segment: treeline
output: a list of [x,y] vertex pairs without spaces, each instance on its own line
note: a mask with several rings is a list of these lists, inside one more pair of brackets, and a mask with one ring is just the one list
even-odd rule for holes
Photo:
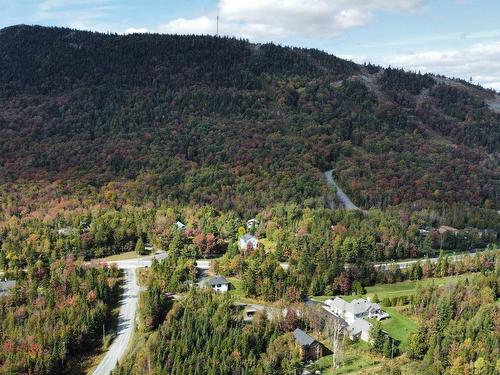
[[421,321],[418,332],[410,334],[408,344],[408,354],[410,358],[421,360],[413,369],[413,373],[424,374],[444,374],[448,375],[463,374],[477,374],[492,375],[498,373],[500,364],[498,359],[500,355],[498,322],[500,318],[499,309],[496,302],[499,296],[499,281],[498,274],[491,272],[484,275],[480,275],[464,280],[446,288],[440,288],[435,285],[431,285],[418,288],[413,309]]
[[[325,209],[293,204],[279,204],[256,213],[257,225],[253,228],[246,228],[246,221],[253,216],[241,216],[233,210],[221,211],[207,205],[184,206],[164,201],[159,208],[148,206],[126,206],[117,208],[101,205],[88,208],[61,207],[41,210],[21,218],[10,216],[0,220],[0,269],[15,272],[40,262],[47,265],[61,257],[73,255],[87,260],[133,250],[144,253],[153,248],[167,251],[171,257],[188,259],[226,255],[219,263],[222,271],[226,268],[231,274],[246,269],[253,259],[240,252],[238,240],[246,232],[254,233],[261,241],[260,245],[268,254],[255,253],[255,263],[260,268],[261,257],[268,257],[271,266],[279,262],[287,262],[297,275],[294,283],[304,290],[312,285],[314,290],[325,292],[346,267],[352,270],[351,281],[358,279],[365,285],[372,285],[375,274],[370,267],[372,263],[399,259],[437,256],[441,248],[455,251],[483,248],[497,241],[500,224],[499,214],[487,215],[493,211],[460,205],[453,209],[388,211],[371,210],[367,212]],[[451,232],[440,234],[436,230],[441,224],[456,225],[460,230],[456,235]],[[421,228],[427,228],[429,233],[422,235]],[[344,276],[338,283],[347,285]],[[246,264],[240,267],[228,266],[234,264]]]
[[26,273],[18,279],[16,287],[5,297],[0,297],[0,374],[62,374],[68,362],[76,356],[86,354],[102,344],[102,327],[109,317],[112,305],[117,299],[119,270],[111,268],[89,268],[70,257],[53,262],[49,268],[40,263],[28,268]]

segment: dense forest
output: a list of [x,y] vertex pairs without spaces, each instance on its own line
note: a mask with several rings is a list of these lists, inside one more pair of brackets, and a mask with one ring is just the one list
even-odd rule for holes
[[489,110],[484,101],[492,92],[457,81],[393,69],[357,65],[316,50],[280,47],[272,44],[258,45],[230,38],[141,34],[127,35],[103,34],[56,28],[15,26],[0,30],[0,203],[4,212],[20,215],[46,205],[55,205],[61,199],[77,199],[80,204],[103,202],[114,205],[151,203],[156,204],[166,199],[180,203],[210,204],[220,209],[233,208],[240,214],[259,210],[278,202],[315,203],[326,193],[320,172],[334,168],[335,177],[357,204],[365,208],[417,204],[422,207],[459,202],[490,209],[498,207],[498,153],[500,137],[500,116]]
[[159,374],[185,375],[192,374],[228,375],[233,374],[255,374],[268,375],[289,374],[300,365],[299,352],[290,333],[286,333],[279,321],[267,319],[266,315],[257,315],[252,324],[245,324],[232,299],[226,295],[218,295],[212,292],[192,290],[186,298],[172,306],[158,330],[149,337],[147,343],[138,350],[112,374],[116,375],[152,373]]
[[118,269],[87,267],[69,257],[53,262],[48,268],[40,261],[20,275],[15,289],[11,291],[7,297],[0,297],[0,374],[61,374],[74,356],[88,353],[101,345],[102,335],[102,325],[108,320],[111,308],[117,300],[119,274]]
[[410,343],[409,358],[423,360],[413,369],[414,373],[425,374],[444,374],[448,375],[463,374],[497,374],[500,370],[500,350],[499,346],[500,334],[499,326],[500,314],[497,302],[499,294],[499,283],[498,274],[490,273],[485,276],[481,275],[469,279],[447,288],[439,288],[434,285],[417,290],[413,308],[420,318],[422,322],[417,333],[410,335]]

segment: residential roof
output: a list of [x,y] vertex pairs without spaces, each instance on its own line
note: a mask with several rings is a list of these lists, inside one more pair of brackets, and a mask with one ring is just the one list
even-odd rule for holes
[[356,335],[360,332],[369,332],[371,325],[370,323],[363,319],[356,319],[352,324],[347,327],[347,331],[348,330],[350,334]]
[[250,234],[246,234],[241,237],[241,239],[245,242],[247,242],[251,240],[256,240],[258,239],[254,236]]
[[226,284],[230,284],[229,283],[225,277],[221,276],[215,276],[208,281],[208,285],[211,286]]
[[2,280],[4,281],[0,281],[0,295],[8,294],[7,293],[8,291],[16,286],[16,281],[14,280]]
[[380,305],[372,303],[364,298],[355,299],[350,303],[346,301],[339,297],[335,297],[333,301],[328,299],[327,305],[349,313],[356,314],[363,313],[369,310],[376,310],[380,309]]
[[312,337],[302,330],[298,328],[296,328],[293,332],[293,334],[296,340],[299,344],[301,347],[309,346],[315,342],[316,340]]

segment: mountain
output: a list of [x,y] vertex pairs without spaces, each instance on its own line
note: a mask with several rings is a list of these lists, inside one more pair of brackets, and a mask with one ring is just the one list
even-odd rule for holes
[[233,208],[245,213],[281,201],[318,205],[326,191],[321,172],[333,168],[335,179],[357,205],[365,208],[414,205],[419,207],[460,204],[489,208],[498,207],[499,177],[500,114],[493,112],[499,102],[495,92],[458,80],[369,65],[358,65],[317,50],[281,47],[273,44],[254,44],[233,38],[147,34],[119,35],[34,26],[14,26],[0,30],[0,202],[4,210],[15,213],[67,197],[123,203],[155,201],[165,199],[182,202],[210,203],[222,209]]

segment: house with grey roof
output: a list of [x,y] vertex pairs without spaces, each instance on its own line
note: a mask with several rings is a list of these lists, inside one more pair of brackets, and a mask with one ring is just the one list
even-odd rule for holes
[[0,296],[4,296],[8,294],[9,290],[13,289],[16,285],[16,281],[15,280],[11,280],[3,279],[5,280],[0,280]]
[[350,339],[354,341],[360,338],[365,342],[369,342],[370,338],[370,330],[372,325],[364,319],[356,319],[353,323],[349,325],[346,329]]
[[207,285],[213,289],[214,291],[223,293],[228,291],[229,289],[229,283],[225,277],[221,276],[215,276],[208,281]]
[[302,330],[298,328],[293,331],[293,335],[297,344],[299,345],[300,349],[301,357],[302,361],[317,360],[323,356],[323,345],[311,336]]
[[371,302],[369,298],[365,299],[361,298],[348,302],[339,297],[335,297],[332,301],[331,299],[325,301],[323,308],[332,314],[345,320],[348,325],[346,330],[352,340],[356,340],[360,338],[365,341],[369,342],[369,332],[371,328],[371,324],[364,318],[381,320],[389,317],[389,315],[381,309],[380,305]]
[[379,304],[373,303],[369,299],[358,298],[360,299],[355,299],[350,303],[339,297],[335,297],[332,301],[331,299],[325,301],[325,304],[330,311],[346,320],[349,324],[353,323],[357,319],[370,318],[381,320],[390,316],[382,310]]
[[250,250],[255,250],[258,246],[258,239],[254,236],[250,234],[246,234],[240,237],[239,244],[240,249],[245,251]]

